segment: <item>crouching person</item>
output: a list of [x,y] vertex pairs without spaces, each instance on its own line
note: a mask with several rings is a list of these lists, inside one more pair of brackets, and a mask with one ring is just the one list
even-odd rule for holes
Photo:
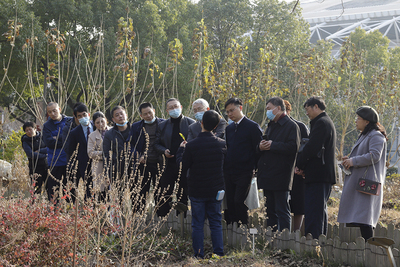
[[196,138],[189,142],[183,142],[177,152],[177,163],[182,162],[182,173],[186,173],[189,168],[188,185],[188,192],[191,203],[192,219],[192,240],[194,252],[194,256],[204,258],[204,247],[203,243],[204,235],[203,229],[206,216],[209,222],[214,253],[220,256],[224,256],[223,247],[222,218],[221,211],[221,199],[217,197],[219,191],[224,190],[223,167],[223,162],[226,151],[226,146],[225,141],[215,136],[211,131],[217,127],[220,121],[220,117],[218,113],[210,109],[204,113],[201,123],[202,132]]

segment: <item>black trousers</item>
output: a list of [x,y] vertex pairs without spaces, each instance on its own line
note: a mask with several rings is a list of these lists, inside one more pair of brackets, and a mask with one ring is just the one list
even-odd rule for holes
[[328,221],[327,202],[329,198],[331,191],[331,183],[309,183],[305,185],[305,234],[311,233],[314,238],[318,239],[321,234],[327,235]]
[[[160,194],[165,190],[166,192],[162,199],[160,195],[156,196],[157,215],[161,217],[166,216],[169,212],[171,208],[169,203],[173,200],[169,197],[172,195],[175,183],[177,181],[179,173],[179,167],[176,162],[174,157],[173,160],[169,159],[165,171],[161,177],[160,182],[159,189],[161,189]],[[180,202],[186,205],[188,204],[187,197],[187,184],[186,177],[182,172],[181,174],[180,180],[178,184],[178,188],[177,197]]]
[[[150,163],[146,162],[146,168],[144,164],[140,164],[136,173],[135,182],[135,190],[140,194],[132,194],[132,201],[135,211],[137,211],[145,208],[146,204],[147,197],[150,189],[151,184],[154,183],[158,174],[158,168],[157,163]],[[139,181],[141,182],[139,185]]]
[[224,216],[227,223],[228,224],[235,222],[240,222],[243,224],[248,224],[248,209],[244,202],[248,194],[252,177],[253,175],[253,171],[246,172],[240,173],[230,173],[225,171],[224,175],[226,192],[227,208],[224,212]]
[[52,178],[49,174],[46,185],[46,189],[49,197],[49,200],[54,202],[57,203],[59,202],[59,198],[55,195],[55,192],[60,189],[60,183],[64,183],[63,184],[64,189],[67,183],[66,172],[66,166],[54,166],[49,168],[51,173],[55,178],[56,179]]
[[[46,185],[45,184],[47,179],[48,173],[48,167],[46,163],[46,165],[38,164],[35,166],[30,165],[32,164],[30,161],[29,166],[29,172],[31,179],[31,183],[35,182],[34,189],[35,187],[35,194],[41,194],[42,192],[42,187],[44,184],[46,189]],[[50,199],[50,197],[48,194],[48,199]]]

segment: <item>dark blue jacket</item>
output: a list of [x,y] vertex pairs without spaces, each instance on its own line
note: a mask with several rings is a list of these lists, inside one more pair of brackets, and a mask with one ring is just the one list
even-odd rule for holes
[[[34,166],[39,165],[47,166],[47,149],[45,145],[42,136],[41,132],[37,132],[37,134],[31,138],[29,137],[25,134],[21,137],[22,146],[28,158],[29,162],[29,166],[30,170],[32,169],[33,174]],[[39,152],[34,152],[37,151]]]
[[43,124],[43,139],[46,145],[47,149],[48,159],[48,163],[49,167],[58,166],[66,166],[67,160],[66,154],[63,148],[64,145],[62,137],[62,130],[67,120],[71,118],[66,116],[62,114],[62,121],[54,121],[49,117],[47,121]]
[[214,198],[217,196],[217,192],[224,189],[223,163],[226,152],[226,145],[224,140],[217,137],[213,134],[209,132],[202,132],[195,138],[187,143],[185,149],[181,146],[177,152],[177,163],[182,162],[182,173],[186,173],[189,169],[189,175],[187,179],[188,183],[188,192],[189,196],[200,198]]
[[[89,173],[91,171],[88,167],[89,157],[87,151],[87,138],[84,133],[83,128],[81,125],[79,125],[73,129],[70,133],[70,135],[68,139],[68,143],[66,145],[66,153],[71,157],[74,152],[75,151],[78,144],[79,144],[78,150],[77,151],[76,160],[78,163],[78,171],[80,175],[80,177],[85,177],[85,172]],[[71,168],[74,168],[75,165],[73,161],[71,164]],[[91,121],[91,123],[93,128],[93,132],[96,129]]]
[[[144,124],[144,120],[142,120],[132,124],[130,131],[131,143],[131,151],[135,156],[135,158],[140,158],[140,157],[144,152],[146,140],[143,132]],[[166,119],[156,118],[157,124],[157,129],[159,124]],[[138,155],[136,155],[133,153],[138,153]]]
[[235,123],[232,123],[226,127],[225,134],[226,138],[227,152],[224,165],[224,171],[228,173],[233,173],[240,172],[238,173],[248,172],[256,169],[258,157],[257,154],[257,148],[259,144],[262,139],[262,131],[257,123],[245,117],[244,117],[236,129]]
[[[108,163],[110,158],[110,150],[112,153],[112,162],[113,166],[118,166],[119,170],[122,170],[125,163],[125,154],[129,148],[130,144],[130,136],[125,140],[122,134],[119,130],[117,125],[112,126],[105,134],[103,141],[103,145],[104,161],[106,168],[110,167]],[[129,129],[131,126],[129,121],[127,125]]]

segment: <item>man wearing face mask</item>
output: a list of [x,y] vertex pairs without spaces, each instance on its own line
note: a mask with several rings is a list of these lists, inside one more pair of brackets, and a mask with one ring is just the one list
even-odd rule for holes
[[[91,169],[91,165],[89,161],[89,157],[87,151],[87,143],[89,134],[93,132],[95,129],[93,122],[90,121],[90,114],[86,105],[82,104],[75,106],[73,111],[74,117],[79,121],[79,125],[72,130],[68,139],[68,143],[66,145],[66,151],[70,158],[70,169],[73,170],[77,165],[77,170],[76,177],[69,177],[75,181],[75,186],[77,187],[81,178],[86,183],[86,193],[85,198],[89,197],[91,196],[92,178]],[[76,197],[74,189],[72,193],[72,198],[75,203],[75,197]],[[76,157],[72,157],[75,150],[77,151]]]
[[157,152],[154,147],[156,136],[156,132],[160,123],[165,120],[156,117],[152,103],[144,102],[139,107],[139,115],[143,119],[132,124],[130,132],[131,140],[131,151],[135,161],[139,164],[138,170],[143,177],[141,186],[140,201],[142,204],[142,208],[146,203],[146,193],[149,191],[151,183],[155,181],[156,176],[158,173],[158,166],[162,166],[162,158]]
[[258,164],[258,169],[257,180],[259,188],[262,188],[266,197],[267,215],[267,226],[271,226],[275,230],[281,231],[286,228],[290,231],[291,227],[291,214],[289,204],[289,194],[292,187],[293,177],[297,152],[300,144],[300,130],[296,123],[287,116],[283,99],[278,97],[274,97],[269,99],[266,103],[267,116],[270,121],[266,130],[263,140],[259,143],[258,150],[260,157]]
[[[209,104],[205,99],[201,98],[199,98],[193,102],[192,107],[193,111],[195,115],[196,122],[190,125],[189,128],[189,132],[187,141],[189,141],[197,137],[198,135],[201,131],[201,123],[203,115],[207,110],[210,110],[209,105]],[[217,127],[217,128],[212,131],[215,135],[215,136],[220,138],[224,138],[225,133],[226,121],[222,118],[220,118],[220,122]]]
[[[168,197],[171,195],[174,188],[174,185],[177,180],[179,173],[179,166],[177,165],[175,155],[180,145],[183,140],[182,135],[186,140],[188,137],[189,126],[195,122],[193,119],[183,116],[182,111],[182,107],[178,99],[172,98],[166,101],[166,110],[170,116],[169,119],[160,123],[156,133],[155,150],[160,154],[165,156],[166,162],[166,168],[160,180],[160,186],[161,190],[167,189],[166,196],[167,200],[160,200],[162,205],[158,208],[157,212],[158,216],[162,217],[167,215],[170,209]],[[186,178],[182,177],[179,182],[179,186],[178,197],[181,196],[180,202],[187,204],[187,196],[185,186],[186,182]]]

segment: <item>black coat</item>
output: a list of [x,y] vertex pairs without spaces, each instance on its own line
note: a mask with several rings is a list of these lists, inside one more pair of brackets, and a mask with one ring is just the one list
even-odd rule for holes
[[[189,141],[195,139],[199,134],[202,130],[201,126],[201,122],[197,121],[189,126],[189,132],[187,141]],[[221,118],[219,123],[218,126],[211,132],[213,133],[218,137],[224,139],[225,135],[226,122],[225,119]]]
[[188,142],[184,150],[181,146],[177,152],[177,163],[182,162],[182,173],[186,173],[189,168],[188,187],[189,196],[200,198],[212,198],[216,197],[218,191],[224,189],[223,162],[226,151],[225,141],[217,137],[213,134],[209,132],[201,132],[196,138]]
[[[171,118],[160,123],[157,129],[156,136],[156,138],[154,146],[156,151],[160,154],[164,154],[165,150],[171,148],[172,135],[173,131],[173,123],[171,122]],[[192,118],[186,117],[182,115],[182,117],[180,123],[180,133],[182,133],[186,140],[188,137],[188,133],[189,125],[190,125],[196,122]]]
[[305,183],[327,183],[336,184],[336,161],[335,157],[336,141],[336,131],[333,123],[329,116],[324,112],[323,112],[312,120],[310,122],[310,129],[309,142],[303,147],[303,152],[298,154],[296,166],[305,172]]
[[[123,171],[125,163],[125,155],[128,155],[130,158],[130,141],[131,137],[130,134],[126,140],[125,140],[122,134],[119,130],[117,125],[115,125],[106,132],[103,141],[103,148],[105,168],[111,167],[109,163],[110,157],[110,150],[112,154],[112,164],[115,168],[116,166],[121,173]],[[131,126],[129,121],[127,125],[129,131]],[[114,171],[110,169],[110,174]]]
[[258,186],[266,191],[268,190],[281,191],[286,191],[291,190],[292,186],[295,163],[297,153],[300,143],[300,131],[296,122],[295,122],[285,115],[284,117],[275,122],[270,122],[265,133],[268,137],[268,140],[272,140],[271,146],[270,150],[264,151],[260,151],[258,146],[258,150],[260,154],[260,158],[258,162],[258,169],[257,178]]

